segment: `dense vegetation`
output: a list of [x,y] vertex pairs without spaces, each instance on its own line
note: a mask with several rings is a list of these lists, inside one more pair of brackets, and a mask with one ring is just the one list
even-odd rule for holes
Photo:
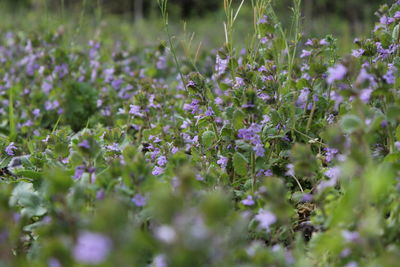
[[103,48],[104,41],[98,33],[84,46],[65,38],[65,30],[34,32],[0,30],[0,266],[239,266],[397,266],[400,258],[400,125],[400,77],[400,2],[382,6],[378,11],[379,19],[369,37],[355,40],[352,55],[338,56],[337,40],[331,35],[319,39],[303,35],[301,24],[301,0],[293,0],[291,28],[283,28],[269,0],[253,0],[254,33],[242,50],[236,48],[234,30],[241,7],[225,0],[225,43],[220,49],[197,53],[189,39],[180,46],[169,32],[167,1],[159,2],[167,40],[158,46],[133,49],[124,41],[115,41],[112,52]]

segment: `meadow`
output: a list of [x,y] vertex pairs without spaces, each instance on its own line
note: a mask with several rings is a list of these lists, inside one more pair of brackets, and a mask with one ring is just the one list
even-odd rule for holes
[[0,266],[173,266],[305,266],[397,266],[400,258],[400,46],[400,0],[382,5],[376,12],[376,19],[354,33],[344,21],[334,17],[310,21],[304,18],[302,0],[294,0],[284,14],[269,0],[238,1],[224,0],[222,12],[203,18],[192,18],[186,24],[174,20],[167,0],[157,0],[159,17],[136,22],[110,14],[104,15],[100,8],[91,10],[48,12],[9,10],[3,14],[0,37]]

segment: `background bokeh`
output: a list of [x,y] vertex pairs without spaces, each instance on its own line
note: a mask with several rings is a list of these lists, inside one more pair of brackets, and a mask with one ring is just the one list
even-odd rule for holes
[[[101,24],[103,30],[114,34],[118,40],[127,35],[135,35],[132,45],[139,46],[153,44],[163,38],[158,8],[157,0],[0,0],[0,21],[2,25],[19,29],[44,30],[52,30],[48,27],[58,27],[63,24],[65,28],[79,29],[83,38],[94,34],[88,34],[88,31],[95,32]],[[366,1],[362,0],[303,0],[302,6],[303,12],[303,30],[306,35],[317,37],[323,37],[328,34],[332,34],[339,39],[341,54],[349,52],[354,37],[364,36],[370,32],[376,19],[374,13],[380,5],[387,1],[381,0]],[[169,7],[170,19],[174,33],[181,36],[187,33],[196,33],[193,42],[197,44],[201,44],[203,48],[218,47],[224,41],[222,22],[224,18],[223,5],[223,0],[169,0]],[[248,35],[252,29],[252,22],[251,0],[246,0],[235,29],[237,39]],[[289,22],[291,13],[290,9],[292,0],[272,0],[282,22]],[[233,0],[238,5],[241,0]],[[75,34],[74,40],[80,39]],[[76,26],[79,21],[80,27]]]

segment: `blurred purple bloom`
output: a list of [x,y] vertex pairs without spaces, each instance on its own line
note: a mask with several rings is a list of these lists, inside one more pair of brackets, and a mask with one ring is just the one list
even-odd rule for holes
[[168,162],[165,156],[160,156],[157,161],[157,164],[160,166],[165,166],[167,163]]
[[330,148],[328,147],[324,149],[326,154],[326,158],[325,158],[328,163],[332,161],[337,153],[340,152],[336,149],[334,148]]
[[255,203],[252,196],[250,195],[248,195],[246,199],[242,200],[241,203],[246,206],[251,206],[255,204]]
[[86,149],[90,149],[90,142],[89,144],[88,140],[84,139],[86,140],[83,140],[80,144],[79,142],[78,147],[84,148]]
[[152,172],[152,174],[156,176],[160,175],[164,173],[164,168],[157,166],[155,166]]
[[259,222],[259,226],[264,229],[267,230],[269,230],[270,225],[274,224],[277,220],[276,216],[272,213],[263,209],[260,209],[258,213],[255,217],[255,219]]
[[144,115],[140,112],[141,108],[139,106],[131,104],[130,107],[129,115],[130,114],[138,117],[142,117]]
[[341,64],[339,64],[335,66],[328,69],[328,76],[327,80],[328,84],[332,84],[336,81],[339,81],[343,79],[347,73],[347,68]]
[[361,90],[359,96],[360,100],[365,103],[368,103],[370,99],[371,95],[373,91],[372,89],[363,89],[365,90]]
[[140,194],[136,194],[131,200],[137,207],[142,207],[146,205],[146,198]]
[[14,154],[14,150],[18,148],[14,145],[14,142],[12,142],[5,148],[5,152],[8,154],[6,155],[13,156],[16,154]]
[[356,242],[360,237],[359,233],[357,232],[352,232],[347,230],[343,230],[342,233],[343,238],[348,242]]
[[357,58],[361,57],[364,53],[366,51],[363,49],[355,49],[353,50],[352,51],[352,56],[356,57]]
[[219,156],[219,161],[218,159],[217,164],[223,169],[225,169],[227,165],[228,161],[228,158],[223,156]]
[[311,54],[311,51],[306,50],[302,50],[302,52],[300,56],[300,58],[303,58],[311,56],[312,52]]
[[392,18],[385,15],[380,18],[380,23],[384,25],[388,25],[394,22],[395,20]]
[[76,261],[83,264],[96,265],[101,263],[105,261],[111,249],[111,240],[107,237],[101,234],[85,231],[80,233],[76,244],[73,249],[73,256]]
[[397,70],[397,68],[393,65],[395,64],[388,64],[388,69],[387,73],[383,77],[388,84],[394,84],[396,80],[395,74]]
[[79,166],[78,165],[75,169],[75,172],[73,178],[76,179],[80,179],[85,171],[86,167],[82,165]]

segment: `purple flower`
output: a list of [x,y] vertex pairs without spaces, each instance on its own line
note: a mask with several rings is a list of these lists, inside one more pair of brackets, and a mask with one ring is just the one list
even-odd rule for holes
[[83,264],[96,265],[101,263],[105,261],[111,249],[112,244],[110,239],[104,235],[87,231],[85,231],[80,233],[76,244],[73,249],[73,256],[76,261]]
[[304,108],[305,105],[308,99],[308,98],[310,91],[308,88],[305,88],[301,90],[298,98],[296,102],[296,105],[301,108]]
[[73,178],[76,179],[80,179],[85,171],[86,167],[82,165],[79,166],[78,165],[75,169],[75,172]]
[[5,148],[5,152],[10,156],[14,156],[15,154],[14,155],[14,150],[18,148],[14,145],[14,142],[12,142]]
[[286,166],[287,170],[285,174],[285,175],[290,176],[295,176],[294,166],[293,164],[289,164]]
[[303,58],[311,56],[312,52],[311,54],[311,51],[306,50],[302,50],[302,52],[300,56],[300,58]]
[[212,108],[210,107],[209,106],[206,112],[205,111],[205,116],[213,116],[215,114]]
[[325,173],[326,176],[333,180],[336,180],[340,177],[341,171],[340,167],[336,166],[335,167],[329,168]]
[[167,163],[168,162],[165,156],[160,156],[157,160],[157,164],[160,166],[165,166]]
[[138,117],[142,117],[144,115],[140,112],[141,108],[139,106],[131,104],[130,107],[129,115],[130,114]]
[[146,205],[146,198],[140,194],[136,194],[131,200],[137,207],[142,207]]
[[380,23],[384,25],[388,25],[394,22],[396,20],[392,19],[394,18],[388,17],[385,15],[380,18]]
[[360,100],[365,103],[368,103],[370,99],[371,95],[373,91],[372,89],[364,89],[363,91],[362,89],[359,95]]
[[396,11],[396,12],[393,17],[395,19],[400,19],[400,11]]
[[327,80],[328,84],[332,84],[336,81],[339,81],[343,79],[347,73],[347,68],[341,64],[339,64],[335,66],[328,69],[328,76]]
[[342,230],[342,235],[344,239],[348,242],[353,242],[357,241],[360,237],[359,233],[357,232],[353,232],[345,230],[343,232]]
[[354,49],[356,50],[352,50],[352,56],[353,56],[357,58],[361,57],[364,53],[366,51],[363,49]]
[[328,147],[324,149],[326,154],[326,162],[328,162],[328,163],[332,161],[337,153],[340,152],[336,149],[334,148],[330,148]]
[[253,150],[255,151],[255,155],[258,157],[263,157],[265,152],[265,150],[262,144],[256,144],[254,148],[253,146]]
[[269,20],[268,16],[264,15],[258,22],[258,24],[267,24]]
[[265,229],[265,230],[269,230],[270,225],[274,224],[277,220],[276,216],[272,213],[263,209],[260,209],[258,213],[255,217],[255,218],[259,223],[259,227]]
[[157,166],[155,166],[152,172],[152,174],[156,176],[160,175],[164,173],[164,168]]
[[400,141],[396,141],[395,144],[394,144],[397,150],[400,151]]
[[393,65],[395,64],[388,64],[388,69],[387,73],[383,77],[388,84],[394,84],[396,80],[395,74],[397,70],[397,68]]
[[219,156],[219,160],[217,162],[218,166],[219,164],[221,168],[224,169],[226,168],[228,162],[228,158],[223,156]]
[[255,204],[255,203],[252,196],[250,195],[248,196],[247,197],[247,198],[241,201],[242,204],[246,206],[251,206]]
[[84,139],[86,140],[83,140],[80,144],[79,142],[78,147],[84,148],[86,149],[90,149],[90,145],[88,141],[89,140]]

